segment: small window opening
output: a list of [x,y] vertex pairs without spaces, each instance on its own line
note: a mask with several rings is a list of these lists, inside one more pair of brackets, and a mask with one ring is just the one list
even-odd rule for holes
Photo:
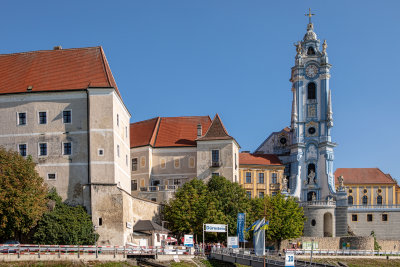
[[313,47],[309,47],[307,51],[307,55],[315,55],[315,51]]
[[98,221],[99,226],[102,226],[102,218],[99,218]]
[[309,82],[307,86],[308,92],[307,98],[310,99],[316,99],[316,84],[313,82]]

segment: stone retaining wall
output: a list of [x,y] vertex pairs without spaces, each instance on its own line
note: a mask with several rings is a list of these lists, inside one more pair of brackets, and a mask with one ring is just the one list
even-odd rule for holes
[[[329,249],[333,250],[342,249],[342,243],[350,244],[350,249],[365,250],[374,250],[374,241],[373,237],[367,236],[365,237],[305,237],[289,240],[285,240],[281,242],[281,249],[291,248],[290,244],[296,244],[306,242],[312,242],[312,240],[318,243],[318,249]],[[382,246],[382,250],[384,250],[383,247],[384,246],[388,248],[391,247],[391,251],[395,245],[398,250],[400,247],[400,241],[378,240],[378,243]]]

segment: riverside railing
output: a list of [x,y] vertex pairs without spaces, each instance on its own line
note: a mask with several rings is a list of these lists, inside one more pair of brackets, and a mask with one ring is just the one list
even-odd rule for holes
[[332,207],[336,206],[336,202],[332,200],[327,200],[325,201],[311,201],[299,202],[299,205],[303,207],[306,206],[332,206]]
[[124,258],[129,255],[187,255],[191,253],[190,248],[182,247],[150,247],[128,246],[88,246],[66,245],[44,245],[22,244],[15,245],[13,244],[0,244],[0,255],[18,255],[18,258],[24,255],[37,255],[39,259],[41,255],[58,255],[59,258],[62,255],[76,255],[78,258],[82,255],[96,255],[96,259],[100,255],[114,255],[114,257],[121,254]]
[[[212,254],[216,254],[221,256],[220,260],[235,263],[241,263],[241,265],[243,261],[248,261],[250,266],[255,262],[263,264],[267,266],[285,266],[284,254],[285,253],[281,254],[277,251],[266,251],[266,256],[258,256],[254,255],[254,251],[251,249],[239,249],[222,248],[218,249],[213,249],[211,252],[211,258],[219,258]],[[295,266],[300,267],[312,266],[329,267],[334,267],[333,265],[309,262],[304,260],[295,260]]]

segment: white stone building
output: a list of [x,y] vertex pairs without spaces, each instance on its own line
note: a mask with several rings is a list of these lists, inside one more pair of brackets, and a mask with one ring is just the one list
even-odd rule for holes
[[188,181],[196,177],[207,181],[213,175],[220,175],[234,182],[238,182],[239,176],[238,160],[239,146],[235,139],[229,135],[217,113],[212,122],[209,116],[173,117],[159,117],[131,124],[131,156],[132,194],[157,202],[164,202],[173,197],[175,190]]
[[[0,144],[8,149],[17,150],[24,156],[30,155],[37,164],[37,170],[50,187],[55,187],[62,198],[66,203],[83,205],[92,216],[92,220],[100,237],[99,244],[124,244],[130,240],[133,225],[135,221],[134,212],[135,199],[131,197],[129,126],[131,116],[122,99],[103,51],[101,47],[70,49],[56,48],[49,50],[0,55],[0,124]],[[153,205],[148,212],[153,216],[158,207]]]

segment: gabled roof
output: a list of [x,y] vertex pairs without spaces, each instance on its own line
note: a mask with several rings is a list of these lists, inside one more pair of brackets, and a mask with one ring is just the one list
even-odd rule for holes
[[281,165],[283,166],[281,162],[277,156],[273,154],[252,154],[245,152],[243,152],[239,154],[239,165]]
[[147,232],[156,231],[163,232],[161,231],[168,232],[170,231],[164,227],[164,228],[160,225],[152,221],[148,220],[139,220],[133,227],[133,231],[136,232]]
[[187,117],[159,117],[144,121],[137,122],[130,125],[130,138],[131,148],[149,145],[153,147],[192,147],[196,146],[197,130],[197,125],[202,124],[202,134],[204,134],[210,126],[211,120],[209,116],[189,116]]
[[389,175],[385,174],[378,168],[337,168],[334,174],[336,181],[336,185],[339,185],[338,176],[343,176],[345,185],[348,184],[397,184],[395,180]]
[[220,140],[234,140],[234,138],[229,135],[222,122],[218,114],[216,114],[211,124],[211,125],[205,135],[197,139],[197,141]]
[[155,131],[160,119],[160,117],[156,117],[151,119],[130,124],[130,144],[131,148],[134,147],[138,147],[147,145],[152,144],[154,144],[155,135],[156,131]]
[[32,86],[32,92],[74,90],[80,90],[92,87],[109,88],[113,87],[119,95],[119,92],[103,50],[101,46],[95,47],[66,49],[50,50],[46,50],[0,55],[0,94],[21,93],[26,93],[29,86]]

